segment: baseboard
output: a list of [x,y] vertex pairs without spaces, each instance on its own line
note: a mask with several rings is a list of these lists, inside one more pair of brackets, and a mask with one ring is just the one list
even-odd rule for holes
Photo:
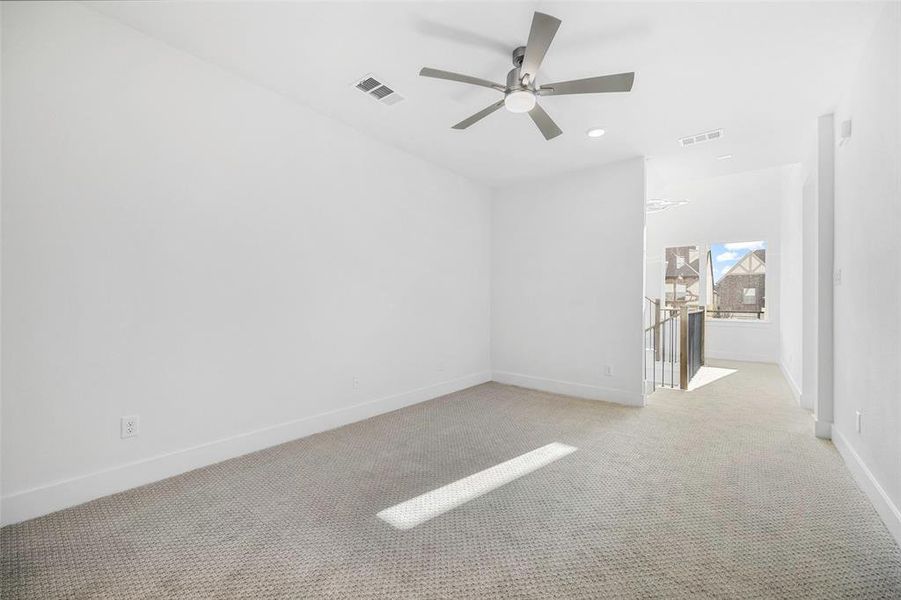
[[494,371],[491,378],[496,382],[565,395],[589,399],[607,401],[632,406],[644,406],[644,395],[639,391],[631,392],[612,388],[608,388],[586,384],[562,381],[503,371]]
[[799,387],[790,373],[781,360],[779,360],[778,365],[784,377],[788,384],[797,403],[801,406],[802,397],[800,388]]
[[705,355],[707,359],[717,359],[744,362],[750,362],[774,364],[779,361],[771,356],[729,352],[713,351],[707,349]]
[[899,546],[901,546],[901,510],[894,504],[878,481],[848,441],[834,426],[832,432],[832,441],[858,485],[871,501],[875,508]]
[[2,500],[2,525],[12,524],[83,503],[101,497],[171,477],[185,472],[246,454],[428,400],[492,380],[488,371],[469,375],[402,393],[307,417],[133,462],[96,472],[7,495]]

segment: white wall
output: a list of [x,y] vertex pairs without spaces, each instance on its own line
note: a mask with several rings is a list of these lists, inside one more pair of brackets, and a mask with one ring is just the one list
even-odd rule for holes
[[803,204],[804,184],[801,168],[795,168],[783,182],[785,188],[781,197],[780,214],[780,257],[779,307],[780,311],[779,328],[779,364],[798,402],[807,408],[812,408],[803,401],[802,391],[803,313]]
[[[594,169],[497,190],[492,213],[492,367],[495,380],[551,391],[632,404],[642,404],[642,324],[643,296],[644,160],[639,158]],[[610,365],[612,375],[605,375],[605,365]]]
[[818,343],[819,333],[818,328],[819,320],[817,303],[819,284],[818,253],[819,249],[818,234],[818,210],[819,198],[817,164],[819,138],[813,150],[813,157],[805,161],[805,172],[802,190],[802,298],[803,307],[802,318],[802,369],[801,386],[802,390],[801,403],[806,409],[814,410],[816,404],[818,381]]
[[[0,144],[0,315],[2,315],[2,229],[2,176],[3,172],[2,163],[2,144]],[[0,335],[0,473],[2,473],[2,374],[2,335]],[[0,61],[0,140],[2,140],[2,101],[3,95],[2,72],[2,61]],[[4,10],[1,2],[0,4],[0,48],[3,48],[3,20]],[[3,507],[2,502],[3,490],[2,475],[0,475],[0,523],[2,523]]]
[[[834,423],[831,436],[901,544],[901,354],[901,172],[901,4],[888,5],[861,61],[857,77],[847,85],[847,94],[835,111],[836,135],[842,122],[852,120],[852,138],[835,149],[835,209],[834,254],[835,270],[841,270],[841,284],[834,287]],[[861,428],[858,433],[855,422],[857,410],[861,412]]]
[[688,204],[647,215],[647,286],[649,297],[663,297],[664,249],[670,246],[697,245],[703,256],[710,243],[767,240],[767,322],[708,321],[706,345],[706,355],[711,358],[771,362],[778,363],[780,355],[779,325],[780,321],[781,237],[779,216],[782,204],[796,192],[798,167],[794,165],[741,173],[671,185],[660,192],[668,198],[689,200]]
[[834,114],[828,113],[811,121],[814,135],[809,154],[802,166],[802,269],[801,280],[803,309],[801,317],[802,331],[802,388],[801,405],[813,411],[815,435],[828,440],[831,436],[833,416],[833,272],[835,152]]
[[817,121],[816,167],[812,170],[816,177],[815,189],[816,193],[811,204],[804,207],[804,235],[812,238],[812,244],[805,246],[805,250],[814,249],[811,256],[804,255],[804,267],[810,279],[810,289],[804,289],[805,308],[811,312],[813,331],[804,339],[812,342],[804,347],[805,377],[809,370],[816,383],[812,386],[807,378],[805,392],[813,392],[812,398],[804,403],[813,405],[816,436],[826,439],[830,438],[833,420],[833,300],[834,232],[835,144],[834,115],[830,113],[819,117]]
[[[4,522],[10,522],[478,383],[489,378],[490,192],[442,169],[375,142],[346,127],[72,3],[3,4],[3,290],[2,474]],[[142,434],[126,441],[119,438],[119,417],[139,413]]]

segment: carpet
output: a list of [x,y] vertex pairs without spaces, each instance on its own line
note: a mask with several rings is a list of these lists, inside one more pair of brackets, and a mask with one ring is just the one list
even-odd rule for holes
[[[831,443],[813,437],[810,414],[797,407],[777,366],[720,361],[715,364],[738,371],[692,392],[658,390],[645,408],[633,408],[490,383],[0,529],[0,591],[4,600],[75,598],[263,598],[485,598],[596,599],[600,598],[901,599],[901,553],[866,497],[858,489]],[[375,516],[379,511],[556,441],[579,450],[408,530],[398,530]]]

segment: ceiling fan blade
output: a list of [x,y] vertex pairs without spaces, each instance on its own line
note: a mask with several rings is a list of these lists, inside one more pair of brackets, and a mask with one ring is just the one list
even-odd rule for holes
[[532,23],[521,68],[522,77],[528,75],[530,83],[535,80],[538,70],[553,39],[561,23],[559,19],[543,13],[535,12]]
[[504,105],[504,101],[503,99],[497,102],[456,124],[452,128],[460,130],[466,129],[480,120],[494,112]]
[[545,84],[540,86],[538,91],[539,95],[562,95],[596,93],[625,92],[631,91],[635,76],[634,72],[630,72],[569,81]]
[[502,92],[506,90],[504,85],[479,78],[447,71],[429,68],[422,68],[420,72],[420,76],[453,81],[495,89]]
[[540,105],[536,104],[534,108],[528,113],[539,129],[547,141],[562,134],[562,131],[544,110]]

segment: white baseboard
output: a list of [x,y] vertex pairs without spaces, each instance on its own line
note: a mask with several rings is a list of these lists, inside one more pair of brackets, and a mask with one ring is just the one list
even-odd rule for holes
[[871,501],[875,508],[899,546],[901,546],[901,511],[893,502],[870,470],[847,440],[834,426],[832,432],[832,441],[858,485]]
[[8,495],[2,498],[2,524],[7,525],[43,515],[115,493],[157,481],[192,470],[323,431],[331,429],[490,381],[492,375],[486,371],[402,393],[315,415],[156,456]]
[[586,384],[562,381],[503,371],[495,371],[491,374],[493,380],[500,383],[565,395],[589,399],[607,401],[632,406],[644,406],[644,397],[641,391],[632,392],[611,388],[607,388]]
[[802,399],[801,390],[792,376],[781,360],[778,363],[778,364],[783,375],[788,384],[797,403],[801,406]]

